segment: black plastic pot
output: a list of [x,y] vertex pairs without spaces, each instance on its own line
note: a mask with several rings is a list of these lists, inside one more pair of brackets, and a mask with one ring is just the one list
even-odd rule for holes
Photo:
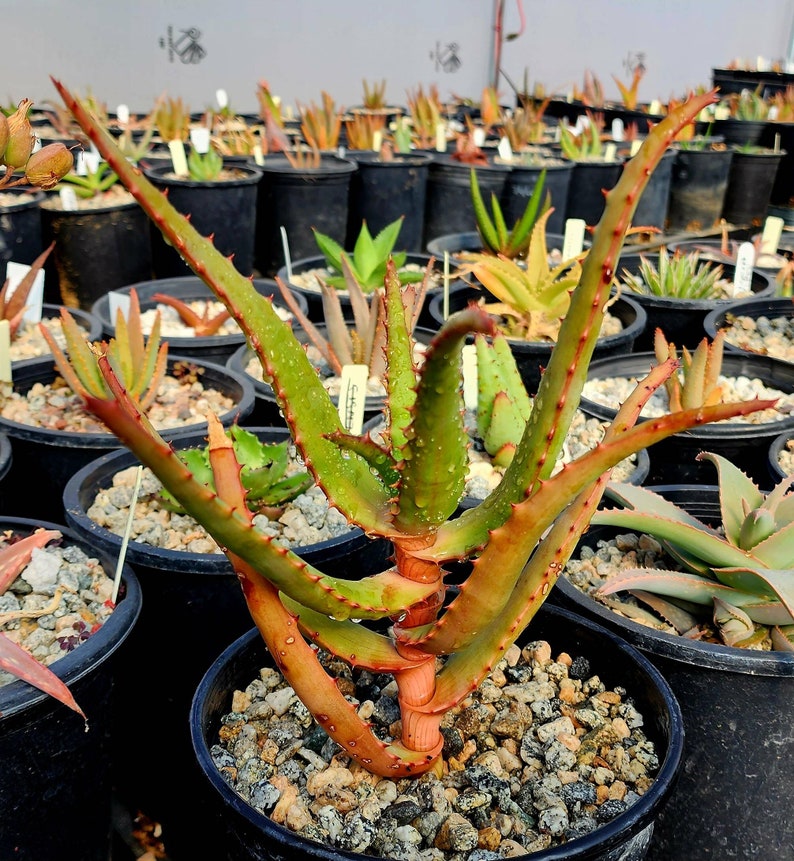
[[732,224],[760,226],[765,222],[777,171],[785,153],[769,151],[752,153],[747,153],[736,150],[733,154],[721,218]]
[[[735,299],[686,299],[637,293],[624,288],[624,293],[628,293],[646,311],[647,321],[645,329],[636,339],[634,348],[636,352],[652,351],[655,328],[661,328],[666,337],[680,348],[695,349],[704,336],[703,323],[706,314],[716,308],[723,308]],[[621,281],[625,271],[635,276],[639,274],[643,257],[658,267],[658,253],[642,254],[625,254],[621,256],[616,275]],[[774,279],[761,270],[753,270],[751,288],[755,297],[769,297],[775,293],[776,287]],[[732,279],[735,272],[735,265],[722,263],[725,278]]]
[[747,145],[760,145],[767,124],[767,120],[749,120],[732,117],[720,120],[714,120],[712,127],[714,134],[721,136],[726,144],[730,144],[738,146]]
[[[666,244],[667,250],[671,252],[679,251],[689,253],[697,250],[701,260],[713,260],[723,263],[734,264],[735,258],[732,252],[726,255],[721,252],[722,242],[718,239],[703,239],[701,240],[685,240],[678,242],[671,242]],[[778,248],[778,252],[773,255],[757,255],[754,267],[774,278],[786,261],[784,254],[785,246],[785,238],[781,238]]]
[[[169,201],[179,212],[190,216],[190,222],[203,236],[212,235],[215,247],[226,256],[233,255],[234,268],[249,277],[254,270],[254,245],[257,210],[257,188],[263,172],[254,165],[234,165],[235,178],[226,180],[197,180],[173,175],[173,165],[167,164],[144,168],[144,174],[155,186],[167,192]],[[156,278],[167,278],[193,275],[192,271],[175,248],[165,241],[159,229],[152,223],[150,227],[153,271]]]
[[508,175],[504,192],[504,213],[507,224],[511,226],[521,218],[542,172],[545,168],[546,173],[543,198],[550,194],[550,203],[554,210],[546,223],[546,228],[549,234],[564,234],[567,215],[567,202],[574,169],[573,162],[558,159],[544,165],[526,166],[513,164]]
[[[648,791],[626,811],[588,835],[574,839],[561,846],[532,853],[534,861],[607,861],[618,858],[634,861],[644,858],[653,832],[653,824],[673,788],[682,754],[680,709],[659,674],[637,652],[599,626],[559,608],[544,606],[533,620],[521,642],[529,638],[549,640],[553,653],[564,650],[573,656],[590,656],[595,670],[606,685],[623,685],[630,691],[634,704],[646,719],[645,730],[657,746],[661,767]],[[374,856],[333,848],[296,835],[251,806],[230,788],[211,759],[210,748],[215,741],[222,716],[230,710],[232,690],[246,687],[263,666],[273,666],[259,632],[254,629],[233,643],[211,666],[194,696],[190,717],[193,746],[205,780],[211,786],[216,810],[224,825],[229,857],[241,861],[302,858],[330,861],[370,861]]]
[[92,209],[69,211],[48,208],[45,202],[41,207],[43,243],[45,247],[55,240],[55,247],[45,263],[45,300],[55,304],[59,303],[89,311],[95,300],[110,290],[115,290],[152,277],[152,256],[149,237],[149,220],[136,201],[124,204]]
[[[122,573],[122,586],[117,607],[103,625],[87,641],[49,666],[67,685],[88,717],[88,723],[63,705],[20,679],[0,688],[0,858],[39,861],[66,856],[85,861],[107,861],[110,856],[112,781],[110,757],[113,698],[121,685],[132,681],[118,674],[118,661],[127,648],[125,642],[136,624],[142,603],[141,589],[134,571],[125,563]],[[69,544],[78,546],[101,561],[108,575],[113,576],[117,562],[94,548],[60,523],[25,518],[1,517],[0,527],[27,535],[39,527],[60,530]]]
[[781,207],[790,207],[794,199],[794,122],[768,122],[765,127],[760,140],[760,145],[769,148],[778,148],[784,151],[785,155],[779,164],[770,198],[771,204]]
[[[775,318],[786,318],[790,321],[794,316],[794,301],[789,297],[772,297],[766,298],[749,298],[730,303],[723,307],[709,312],[704,319],[704,330],[706,335],[713,339],[719,330],[731,328],[730,318],[740,316],[755,319],[762,317],[770,319]],[[724,350],[745,355],[771,355],[776,358],[791,363],[791,359],[785,359],[782,355],[774,356],[774,352],[768,353],[761,353],[743,348],[735,342],[737,338],[727,337],[724,342]]]
[[[148,281],[130,285],[117,292],[127,294],[134,288],[137,292],[142,312],[149,310],[158,305],[150,298],[156,293],[163,293],[186,302],[215,300],[215,296],[203,281],[195,275]],[[183,356],[188,356],[218,364],[223,365],[232,353],[245,343],[245,337],[241,331],[235,334],[175,337],[168,335],[162,336],[168,343],[170,351]],[[101,324],[103,337],[108,338],[115,336],[115,320],[111,320],[109,296],[98,298],[92,307],[92,312]],[[286,312],[286,305],[274,280],[267,279],[254,279],[253,283],[260,295],[272,298],[274,305]],[[306,311],[306,304],[302,296],[296,296],[297,303]]]
[[[221,650],[253,625],[237,577],[225,555],[167,550],[132,540],[128,545],[126,558],[137,574],[146,601],[137,626],[120,661],[120,675],[131,682],[118,692],[115,711],[113,756],[116,794],[132,809],[141,809],[162,825],[167,852],[175,859],[223,856],[222,847],[214,844],[211,823],[203,818],[201,783],[195,768],[187,722],[192,696],[204,672]],[[98,491],[111,487],[114,474],[139,462],[130,451],[121,450],[104,454],[73,474],[63,492],[67,524],[85,540],[115,559],[121,549],[122,539],[90,518],[87,513]],[[347,534],[297,550],[306,562],[333,576],[353,577],[356,570],[366,575],[385,568],[391,547],[386,541],[370,541],[359,528]],[[289,439],[287,428],[248,428],[261,439],[277,442]],[[155,779],[166,761],[183,770],[177,793],[169,780]],[[206,445],[204,433],[194,433],[175,442],[178,449]],[[196,828],[197,816],[202,820],[201,828]]]
[[675,153],[671,150],[667,150],[652,173],[644,190],[638,202],[632,221],[632,226],[649,226],[664,230],[668,213],[673,166],[675,161]]
[[594,226],[599,222],[605,207],[605,192],[614,187],[622,172],[622,161],[584,161],[575,161],[567,199],[566,218],[583,219],[587,225]]
[[[717,645],[660,632],[619,615],[576,588],[563,576],[553,591],[553,600],[612,630],[645,654],[667,679],[681,705],[686,733],[684,766],[670,799],[656,821],[648,861],[683,861],[722,857],[743,861],[788,857],[794,841],[794,822],[789,815],[794,799],[794,776],[789,765],[794,755],[790,706],[794,693],[794,654],[751,650]],[[704,484],[651,488],[703,520],[719,523],[717,490],[712,477]],[[616,529],[592,526],[579,545],[593,547],[597,541],[614,536]]]
[[362,222],[366,221],[370,233],[374,236],[382,229],[400,217],[403,219],[398,242],[399,248],[411,252],[422,252],[427,183],[433,155],[428,153],[395,154],[391,160],[383,161],[376,152],[350,151],[347,157],[359,166],[351,177],[346,247],[352,249],[359,234]]
[[781,434],[773,439],[769,447],[768,464],[770,474],[773,485],[779,483],[782,479],[786,478],[791,474],[782,467],[779,459],[782,452],[789,448],[789,443],[794,437],[794,430],[790,430]]
[[[465,232],[476,230],[476,221],[471,195],[471,165],[456,160],[450,155],[438,152],[431,163],[428,176],[424,236],[423,241],[425,246],[433,239],[444,234]],[[489,161],[489,165],[474,165],[480,190],[484,199],[489,201],[493,193],[501,203],[505,204],[505,190],[510,168]]]
[[[297,296],[307,304],[309,319],[313,322],[323,323],[325,318],[323,308],[321,291],[296,284],[288,274],[286,264],[277,271],[277,277],[284,281]],[[314,269],[322,269],[327,267],[326,259],[322,254],[294,260],[291,264],[292,275],[298,275]],[[429,303],[434,296],[441,292],[440,288],[429,288],[419,318],[419,326],[433,326],[434,322],[429,310]],[[431,254],[417,252],[406,253],[405,263],[424,269],[430,261]],[[352,320],[354,316],[348,290],[338,289],[337,293],[345,317]],[[443,254],[435,258],[433,272],[443,274]],[[450,284],[456,284],[460,282],[455,279]],[[403,250],[399,246],[397,250]]]
[[[443,261],[444,253],[449,252],[450,260],[453,265],[460,265],[462,262],[458,256],[459,252],[483,252],[483,243],[478,231],[449,234],[437,237],[428,243],[427,251],[438,259]],[[564,234],[547,232],[546,237],[547,246],[548,250],[557,249],[562,250],[564,242]],[[585,239],[583,247],[589,247],[590,241]]]
[[722,213],[734,149],[729,147],[724,149],[677,149],[673,165],[667,220],[665,230],[669,233],[707,230],[718,225]]
[[[62,494],[67,482],[77,470],[106,452],[120,448],[122,444],[112,433],[66,431],[26,425],[0,416],[0,430],[11,439],[14,458],[8,481],[15,489],[14,506],[21,516],[42,517],[58,521],[63,519]],[[248,379],[235,374],[225,367],[202,361],[202,384],[226,393],[234,402],[233,408],[218,417],[226,427],[237,419],[244,420],[254,406],[254,390]],[[56,376],[55,364],[50,356],[16,363],[13,369],[14,391],[26,393],[37,383],[50,384]],[[204,421],[160,432],[167,440],[174,440],[207,427]],[[179,361],[197,364],[194,358],[171,355],[168,360],[169,373]]]
[[[767,453],[770,443],[777,435],[794,426],[794,416],[787,416],[778,421],[761,424],[722,422],[704,425],[672,436],[649,447],[650,463],[648,484],[699,483],[714,481],[713,465],[694,460],[699,451],[709,451],[726,457],[742,469],[764,489],[770,484],[767,463]],[[794,365],[765,356],[724,352],[722,372],[725,377],[745,376],[762,380],[765,385],[789,393],[794,392]],[[591,362],[587,380],[616,377],[641,379],[658,363],[653,353],[635,353],[629,356],[602,359]],[[607,420],[615,418],[617,407],[582,396],[579,408],[588,415]]]
[[43,250],[42,227],[40,205],[46,196],[44,192],[17,188],[2,191],[4,195],[9,194],[15,198],[13,203],[0,206],[0,285],[5,282],[7,261],[12,261],[23,264],[30,265]]
[[324,155],[318,168],[293,168],[284,155],[266,156],[258,193],[255,251],[256,268],[266,277],[273,277],[285,263],[281,231],[283,226],[288,239],[291,258],[296,260],[313,255],[317,249],[312,227],[341,243],[345,242],[348,220],[349,192],[352,175],[358,168],[354,161]]
[[[622,321],[624,327],[619,333],[598,338],[592,358],[619,357],[631,353],[636,339],[646,326],[646,316],[642,307],[631,298],[622,296],[609,307],[609,313]],[[548,364],[553,345],[549,342],[530,342],[510,339],[509,343],[516,361],[517,366],[528,392],[532,395],[537,392],[543,368]],[[476,301],[484,296],[484,290],[465,284],[450,290],[449,299],[449,314],[463,309],[472,301]],[[438,296],[431,301],[430,310],[438,327],[443,321],[443,296]]]

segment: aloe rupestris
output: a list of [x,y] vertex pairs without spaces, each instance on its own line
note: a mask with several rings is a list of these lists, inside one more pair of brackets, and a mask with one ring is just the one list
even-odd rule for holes
[[[165,236],[228,307],[258,355],[307,466],[335,506],[371,536],[386,536],[394,545],[393,568],[356,581],[329,577],[254,531],[230,442],[218,423],[210,420],[210,448],[217,493],[198,483],[168,445],[149,428],[114,377],[105,356],[97,359],[116,396],[87,398],[87,404],[156,475],[192,516],[205,525],[235,566],[252,616],[282,674],[325,730],[354,759],[372,772],[393,777],[422,773],[439,762],[443,744],[440,725],[445,713],[474,689],[525,628],[550,591],[590,517],[614,464],[633,452],[687,427],[754,411],[769,402],[717,405],[634,425],[643,402],[676,366],[672,361],[660,364],[627,402],[602,443],[578,461],[551,476],[584,381],[628,225],[647,178],[679,127],[716,98],[713,93],[696,97],[656,127],[611,193],[521,440],[499,486],[484,502],[455,518],[467,467],[461,398],[461,351],[468,334],[496,332],[490,315],[473,306],[452,316],[435,336],[419,369],[414,364],[397,271],[390,265],[385,280],[388,409],[386,443],[379,447],[368,437],[349,437],[299,342],[263,296],[130,165],[123,161],[111,140],[65,87],[56,82],[59,92],[91,139]],[[352,665],[394,675],[399,692],[402,738],[388,745],[378,739],[323,670],[312,643],[329,650]],[[472,571],[453,600],[446,602],[443,563],[470,558]],[[353,620],[391,620],[388,635]]]

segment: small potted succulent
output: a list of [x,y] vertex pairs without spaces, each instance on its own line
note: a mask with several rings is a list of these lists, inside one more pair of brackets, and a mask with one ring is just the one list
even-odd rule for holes
[[[393,265],[385,277],[389,401],[388,440],[384,447],[344,432],[340,419],[299,342],[267,303],[253,302],[252,285],[114,151],[114,144],[62,84],[54,82],[71,111],[169,237],[181,236],[185,255],[230,308],[247,307],[240,317],[269,377],[308,468],[323,484],[332,502],[370,534],[386,537],[395,545],[392,568],[362,580],[331,578],[255,535],[231,444],[218,423],[210,421],[210,455],[217,492],[202,487],[161,437],[145,424],[104,356],[94,356],[94,367],[111,389],[88,395],[85,405],[106,420],[192,515],[207,527],[235,565],[250,611],[283,676],[336,745],[337,762],[387,778],[430,776],[446,755],[441,719],[472,693],[538,612],[588,522],[613,465],[630,452],[698,423],[755,411],[759,403],[723,404],[672,414],[657,422],[632,426],[647,395],[676,369],[672,360],[660,366],[627,402],[602,444],[553,477],[551,472],[577,400],[609,296],[613,271],[637,195],[679,124],[716,98],[712,92],[695,98],[656,127],[610,197],[540,386],[536,404],[506,475],[487,501],[455,517],[465,471],[460,388],[459,354],[469,333],[494,334],[493,320],[481,310],[470,307],[449,319],[430,344],[420,369],[414,366],[400,282]],[[194,742],[216,792],[225,785],[230,806],[238,799],[241,851],[278,843],[295,851],[343,852],[291,833],[235,795],[210,758],[211,720],[199,697],[193,712]],[[363,668],[393,676],[398,695],[401,733],[385,740],[372,731],[371,712],[358,713],[323,666],[323,650]],[[474,563],[459,593],[445,596],[443,564],[468,558]],[[585,847],[572,838],[569,858]],[[388,629],[354,621],[386,622]],[[650,823],[636,822],[636,834]],[[620,829],[620,814],[609,826]]]

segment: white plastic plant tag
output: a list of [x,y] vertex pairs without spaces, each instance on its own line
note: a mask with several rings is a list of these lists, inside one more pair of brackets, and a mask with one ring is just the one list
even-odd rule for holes
[[116,113],[117,119],[120,124],[125,125],[129,122],[130,115],[128,106],[125,104],[120,104],[117,106]]
[[723,105],[717,105],[714,110],[714,120],[724,120],[730,118],[730,111],[728,107]]
[[766,254],[776,254],[778,250],[779,244],[784,226],[784,221],[781,217],[775,216],[769,216],[765,219],[761,242],[761,253]]
[[445,250],[444,252],[443,269],[443,304],[442,311],[444,320],[447,320],[449,316],[449,303],[450,281],[450,256],[449,252]]
[[660,102],[657,98],[651,101],[649,108],[649,113],[651,114],[660,115],[662,112],[662,107]]
[[87,173],[87,168],[85,158],[86,154],[84,150],[80,149],[75,152],[74,163],[73,169],[75,174],[79,176],[85,176]]
[[435,149],[439,152],[445,152],[447,148],[446,127],[444,123],[440,123],[436,126],[435,143]]
[[99,152],[90,150],[83,152],[82,157],[83,164],[85,171],[93,174],[97,172],[101,158]]
[[255,164],[261,166],[265,164],[264,156],[261,144],[257,143],[252,147],[252,153],[254,158]]
[[31,153],[38,152],[42,147],[42,143],[40,138],[37,135],[34,140],[33,147]]
[[341,385],[339,397],[338,411],[341,423],[348,432],[356,435],[362,432],[367,385],[369,377],[369,370],[367,365],[359,364],[343,365],[341,377]]
[[639,138],[635,138],[631,143],[630,150],[630,156],[633,157],[636,155],[642,145],[643,141]]
[[372,150],[379,153],[383,142],[383,134],[382,130],[378,129],[373,131],[372,142]]
[[502,137],[499,142],[497,149],[499,157],[505,161],[511,161],[513,156],[511,145],[507,137]]
[[74,211],[78,209],[76,193],[72,187],[65,186],[59,190],[59,196],[63,210],[66,211]]
[[589,118],[585,115],[579,115],[576,120],[575,124],[572,128],[572,132],[574,136],[580,135],[589,127],[590,123]]
[[477,409],[478,397],[478,374],[476,348],[474,344],[465,344],[462,350],[463,399],[465,408],[472,410]]
[[580,254],[583,249],[584,238],[586,226],[586,222],[582,219],[566,219],[562,253],[563,260],[568,260]]
[[737,253],[733,285],[733,291],[734,295],[741,293],[747,293],[751,292],[751,287],[754,263],[755,261],[755,248],[751,242],[742,242],[739,247]]
[[616,141],[623,141],[625,134],[624,122],[619,118],[615,118],[611,124],[611,137]]
[[475,145],[481,148],[485,143],[486,136],[485,129],[478,127],[473,130],[472,135],[472,139]]
[[110,321],[114,326],[120,310],[125,320],[128,318],[130,306],[130,294],[118,291],[108,291],[108,305]]
[[756,71],[761,72],[767,72],[771,70],[771,61],[764,57],[759,55],[756,61]]
[[280,228],[280,232],[288,282],[292,280],[292,269],[291,256],[288,238],[286,228],[282,225]]
[[[31,325],[41,321],[45,274],[44,270],[40,270],[35,277],[33,285],[27,297],[25,310],[22,318]],[[12,296],[21,281],[32,267],[28,265],[11,261],[7,262],[6,277],[8,284],[8,298]]]
[[604,157],[605,161],[615,161],[617,154],[617,147],[615,143],[610,142],[605,144],[604,149]]
[[4,319],[0,321],[0,381],[5,382],[12,382],[10,350],[10,322]]
[[222,110],[228,107],[229,102],[228,95],[225,89],[216,89],[216,101],[220,109]]
[[168,143],[174,173],[178,176],[187,177],[189,173],[184,145],[182,141],[178,140],[173,140]]
[[210,147],[210,132],[209,128],[203,126],[190,129],[190,141],[193,148],[200,154],[204,154],[208,152]]

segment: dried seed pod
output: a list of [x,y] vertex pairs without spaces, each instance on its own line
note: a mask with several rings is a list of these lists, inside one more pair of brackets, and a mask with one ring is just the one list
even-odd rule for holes
[[23,168],[31,155],[35,139],[31,124],[28,119],[28,114],[32,104],[31,99],[23,99],[14,114],[7,118],[7,122],[9,135],[7,144],[1,161],[10,168],[15,169]]
[[71,171],[74,161],[71,151],[61,142],[56,142],[47,145],[31,155],[25,167],[25,178],[30,184],[45,190],[51,189],[67,174]]

